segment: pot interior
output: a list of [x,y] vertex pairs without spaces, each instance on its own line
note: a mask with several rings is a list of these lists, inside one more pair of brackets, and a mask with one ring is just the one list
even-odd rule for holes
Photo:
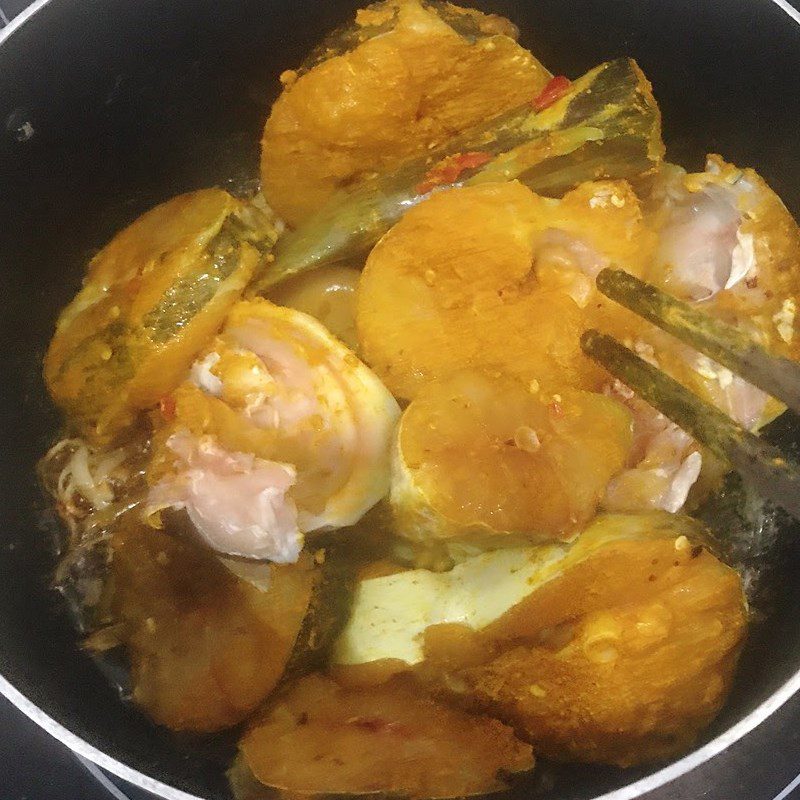
[[[256,184],[259,135],[282,70],[295,65],[329,28],[350,18],[356,3],[307,0],[138,0],[52,0],[0,46],[0,257],[3,306],[0,351],[8,382],[0,396],[3,441],[0,470],[0,673],[50,716],[108,755],[158,780],[209,800],[229,797],[223,771],[234,747],[229,737],[201,740],[174,736],[154,726],[118,696],[92,662],[78,648],[61,599],[47,587],[55,556],[55,526],[35,483],[35,463],[56,434],[59,420],[46,398],[40,375],[41,358],[57,313],[77,289],[86,259],[119,229],[149,207],[174,194],[209,185],[240,189]],[[669,158],[696,170],[707,152],[718,152],[734,163],[756,167],[796,216],[800,214],[800,96],[796,84],[800,53],[800,26],[770,0],[672,0],[498,0],[469,3],[507,16],[521,27],[523,41],[553,72],[576,76],[601,61],[625,54],[636,58],[652,82],[662,111]],[[754,627],[730,702],[706,737],[705,742],[743,718],[800,669],[800,595],[795,588],[800,549],[786,520],[779,520],[783,544],[770,549],[775,566],[765,606],[771,613]],[[659,768],[625,771],[577,766],[561,769],[545,765],[531,785],[521,787],[518,795],[581,800],[618,788]],[[785,418],[773,426],[772,435],[783,444],[799,440],[800,426]]]

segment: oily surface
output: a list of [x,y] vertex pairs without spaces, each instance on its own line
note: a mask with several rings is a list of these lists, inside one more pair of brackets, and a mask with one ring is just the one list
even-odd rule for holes
[[234,575],[207,549],[142,525],[115,534],[112,541],[113,612],[121,622],[131,661],[134,698],[154,720],[175,730],[212,731],[231,726],[245,718],[276,685],[283,672],[311,600],[315,579],[312,558],[304,556],[295,566],[264,565],[268,587],[265,591]]
[[210,189],[175,197],[145,214],[120,233],[91,261],[82,290],[62,313],[45,359],[45,377],[51,394],[90,437],[103,441],[112,439],[133,422],[137,410],[151,406],[181,381],[191,362],[219,326],[253,274],[259,255],[250,245],[232,240],[219,243],[212,253],[207,249],[229,215],[241,206],[238,201],[222,190]]
[[[550,77],[536,59],[502,31],[514,27],[491,24],[474,42],[458,34],[434,12],[415,0],[398,0],[360,12],[356,25],[383,23],[392,26],[389,32],[367,39],[350,51],[330,58],[297,79],[293,73],[284,73],[285,89],[273,107],[263,134],[261,170],[263,190],[271,206],[292,225],[322,207],[336,189],[345,187],[372,173],[389,170],[404,160],[417,155],[469,127],[534,98]],[[478,12],[469,12],[481,21],[493,21]]]
[[439,703],[409,684],[394,682],[369,690],[342,687],[329,678],[314,674],[302,679],[276,699],[260,722],[242,739],[241,750],[248,767],[261,783],[283,789],[290,794],[387,792],[414,797],[450,797],[488,792],[504,787],[497,772],[511,773],[530,768],[534,764],[530,747],[516,739],[511,729],[488,717],[472,716]]
[[[598,388],[604,375],[580,352],[579,336],[592,321],[590,302],[596,302],[591,275],[612,260],[635,265],[642,255],[640,216],[636,201],[625,182],[586,183],[559,201],[537,196],[518,182],[486,184],[442,191],[411,210],[381,240],[369,256],[358,290],[357,322],[362,354],[393,392],[403,398],[413,398],[425,383],[465,367],[486,365],[557,392],[559,387]],[[604,195],[611,193],[622,205],[614,206]],[[589,262],[581,268],[575,263],[582,260]]]
[[[468,529],[476,527],[476,537],[515,533],[537,538],[564,538],[591,518],[609,479],[624,466],[631,440],[631,421],[627,410],[611,398],[586,392],[565,391],[552,395],[536,391],[514,379],[480,371],[468,371],[426,386],[403,414],[398,437],[400,468],[409,485],[408,492],[393,490],[393,501],[400,532],[412,538],[463,536]],[[434,531],[425,523],[431,511],[443,518],[440,526]]]
[[490,638],[520,643],[493,660],[460,673],[468,685],[467,694],[481,706],[514,726],[541,754],[559,760],[610,763],[626,766],[672,756],[689,746],[719,710],[730,687],[736,659],[746,632],[747,616],[739,576],[700,547],[674,539],[610,543],[520,603],[486,632]]

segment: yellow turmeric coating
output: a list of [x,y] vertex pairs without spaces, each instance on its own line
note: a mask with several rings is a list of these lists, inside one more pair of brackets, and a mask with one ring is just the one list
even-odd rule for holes
[[[358,289],[357,323],[362,355],[395,394],[411,400],[426,383],[464,367],[490,366],[526,381],[536,379],[545,390],[557,391],[562,386],[595,389],[602,383],[603,373],[580,353],[579,336],[593,318],[587,305],[597,300],[591,272],[607,263],[622,263],[637,271],[647,256],[650,238],[642,223],[638,202],[626,181],[584,183],[560,200],[540,197],[517,182],[487,184],[442,191],[411,210],[384,237],[370,254]],[[585,256],[588,265],[574,264]]]
[[630,414],[620,403],[602,395],[568,389],[553,395],[500,375],[471,371],[426,386],[403,414],[397,436],[391,498],[399,534],[419,542],[443,541],[494,547],[534,540],[567,538],[593,516],[609,479],[625,465],[632,438]]
[[[485,25],[487,33],[472,41],[456,32],[432,10],[416,0],[391,0],[358,15],[356,26],[374,23],[376,14],[396,18],[391,31],[365,40],[349,52],[331,57],[300,77],[286,75],[287,85],[272,109],[263,134],[261,169],[263,192],[274,209],[293,225],[323,206],[333,193],[372,173],[390,170],[406,159],[417,156],[467,128],[533,99],[551,76],[535,58],[506,34],[512,26]],[[480,22],[495,20],[472,10],[468,13]]]
[[409,797],[457,797],[494,792],[506,788],[504,776],[532,768],[534,761],[530,747],[517,739],[510,728],[490,718],[469,714],[425,696],[417,687],[402,681],[368,690],[341,687],[324,675],[312,674],[291,686],[272,703],[262,719],[244,737],[240,745],[243,763],[261,783],[282,788],[288,796],[311,796],[328,793],[353,795],[377,792]]
[[227,312],[245,288],[261,257],[256,247],[223,230],[227,219],[243,209],[242,204],[223,190],[208,189],[176,197],[146,213],[119,234],[90,262],[83,288],[61,315],[45,359],[45,378],[52,397],[90,438],[101,441],[112,440],[132,423],[138,410],[150,407],[181,381],[193,359],[220,326]]
[[[513,725],[542,755],[558,760],[608,763],[624,766],[666,758],[686,749],[720,709],[730,687],[739,651],[746,633],[747,613],[739,575],[685,536],[666,538],[656,532],[652,539],[610,541],[537,590],[486,631],[488,640],[519,643],[489,662],[458,673],[467,694],[480,706]],[[603,517],[592,527],[602,537]]]

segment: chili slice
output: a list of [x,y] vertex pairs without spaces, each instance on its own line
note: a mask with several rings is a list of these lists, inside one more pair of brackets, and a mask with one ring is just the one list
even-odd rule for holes
[[532,102],[534,109],[539,112],[547,108],[563,97],[569,90],[572,84],[570,80],[564,76],[555,76],[549,81],[541,92]]
[[416,190],[419,194],[426,194],[436,187],[455,183],[465,170],[478,168],[489,162],[493,158],[490,154],[479,151],[471,151],[446,157],[429,170],[421,183],[417,185]]

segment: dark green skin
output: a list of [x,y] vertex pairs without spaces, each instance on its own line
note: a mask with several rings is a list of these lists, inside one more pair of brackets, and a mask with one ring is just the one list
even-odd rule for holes
[[189,324],[218,293],[221,285],[240,266],[243,243],[251,244],[266,258],[276,239],[272,220],[253,206],[247,206],[229,215],[191,271],[167,289],[159,301],[142,320],[140,325],[133,326],[116,319],[95,331],[78,345],[61,366],[61,374],[87,351],[92,351],[100,343],[107,346],[111,353],[110,358],[87,372],[84,386],[78,396],[70,402],[69,411],[72,418],[91,421],[100,416],[115,388],[135,376],[152,343],[165,344]]
[[308,609],[287,665],[282,682],[295,678],[322,667],[330,649],[349,617],[356,581],[356,566],[345,547],[334,543],[324,547],[325,559],[318,571],[318,577]]
[[[558,196],[581,182],[601,178],[634,178],[651,169],[661,157],[659,110],[640,71],[632,59],[623,58],[600,65],[588,73],[542,117],[527,104],[461,134],[424,156],[406,163],[395,171],[369,179],[350,190],[337,193],[325,207],[278,241],[275,248],[275,259],[255,282],[254,292],[263,292],[284,279],[320,266],[362,257],[405,212],[431,194],[417,191],[432,167],[449,156],[476,150],[496,157],[529,143],[545,143],[556,134],[565,141],[565,134],[574,133],[574,150],[544,159],[531,168],[515,164],[513,158],[504,163],[502,174],[489,173],[494,180],[519,180],[538,193]],[[486,166],[464,171],[454,186],[480,182],[482,174],[493,165],[491,161]]]
[[[353,22],[340,26],[327,35],[307,56],[297,71],[298,75],[304,74],[328,59],[351,51],[363,42],[386,33],[394,29],[397,15],[395,9],[395,14],[378,25],[358,25]],[[422,4],[426,9],[433,12],[457,33],[470,42],[474,42],[489,35],[481,29],[476,18],[472,15],[457,13],[448,3],[441,0],[429,0]],[[509,32],[516,38],[518,31],[511,23],[507,23]],[[384,3],[379,2],[368,5],[367,9],[379,9]]]
[[325,551],[324,560],[318,571],[319,577],[307,613],[285,672],[284,682],[324,666],[330,649],[349,618],[358,573],[365,565],[390,557],[394,542],[391,517],[387,502],[383,501],[371,509],[356,525],[346,529],[311,535],[307,543],[309,552]]

